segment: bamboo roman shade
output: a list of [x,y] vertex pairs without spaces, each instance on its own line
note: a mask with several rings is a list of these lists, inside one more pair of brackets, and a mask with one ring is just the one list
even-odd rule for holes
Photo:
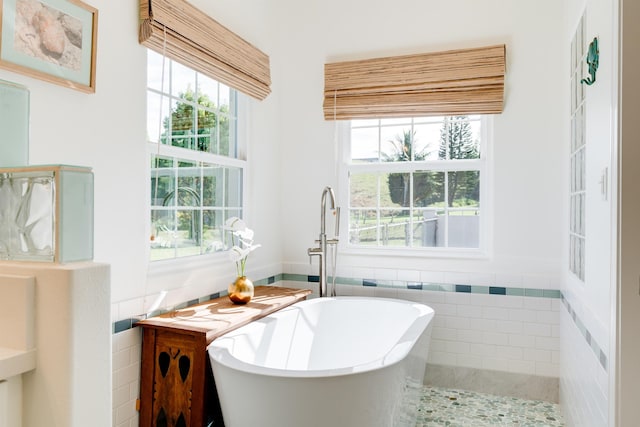
[[487,47],[343,62],[325,64],[324,117],[328,120],[334,119],[342,120],[362,118],[409,117],[414,116],[485,114],[502,112],[503,105],[505,66],[505,44]]
[[145,46],[167,56],[261,101],[270,93],[270,72],[269,57],[258,49],[207,15],[184,0],[140,0],[140,17],[139,42]]

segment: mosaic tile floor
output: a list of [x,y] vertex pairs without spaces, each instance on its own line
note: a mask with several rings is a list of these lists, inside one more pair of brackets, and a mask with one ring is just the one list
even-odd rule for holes
[[549,402],[528,400],[511,397],[505,397],[469,391],[428,387],[423,387],[418,408],[418,415],[415,427],[439,427],[443,426],[458,427],[508,426],[529,427],[557,427],[564,426],[558,405]]

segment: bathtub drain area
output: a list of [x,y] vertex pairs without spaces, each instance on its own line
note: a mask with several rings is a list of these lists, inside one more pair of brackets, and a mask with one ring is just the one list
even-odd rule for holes
[[[543,401],[500,396],[469,391],[424,386],[413,388],[412,398],[408,399],[405,411],[409,411],[409,404],[418,402],[414,410],[415,427],[449,426],[454,427],[466,427],[499,426],[504,425],[525,427],[561,427],[565,425],[561,415],[559,405]],[[399,421],[398,426],[409,425]]]

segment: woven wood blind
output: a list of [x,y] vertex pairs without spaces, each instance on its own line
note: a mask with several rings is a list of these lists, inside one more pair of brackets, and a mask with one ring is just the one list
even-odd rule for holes
[[207,15],[184,0],[140,0],[140,15],[139,42],[145,46],[169,57],[242,92],[260,100],[264,99],[270,92],[270,70],[269,57],[258,49]]
[[438,115],[490,114],[502,112],[505,68],[505,45],[487,47],[352,61],[325,64],[324,117],[328,120],[335,118],[339,120],[366,118],[404,117]]

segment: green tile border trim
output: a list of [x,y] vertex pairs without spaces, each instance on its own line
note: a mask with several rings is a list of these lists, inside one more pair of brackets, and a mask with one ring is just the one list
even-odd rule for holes
[[[421,291],[449,292],[456,293],[492,295],[497,297],[506,296],[517,296],[559,299],[563,298],[560,290],[506,287],[497,285],[483,286],[467,284],[454,284],[431,282],[424,282],[393,280],[384,280],[361,278],[353,278],[336,276],[336,284],[354,286],[373,287],[399,289],[405,289]],[[319,281],[319,277],[315,275],[282,273],[254,281],[254,285],[270,285],[285,281],[309,283],[315,286]],[[201,302],[226,295],[226,290],[214,294],[206,295],[196,299],[180,303],[169,309],[158,310],[149,314],[146,318],[155,316]],[[112,327],[113,335],[132,328],[138,321],[144,319],[143,315],[127,319],[123,319],[113,322]],[[327,280],[332,281],[331,276]]]
[[506,288],[506,295],[509,296],[525,296],[525,289],[523,288]]
[[[559,299],[561,298],[561,290],[551,289],[523,288],[509,287],[494,285],[451,284],[445,283],[390,280],[383,280],[363,278],[350,278],[338,276],[336,279],[336,284],[358,286],[432,291],[494,295],[497,296],[520,296]],[[285,281],[308,282],[318,283],[317,276],[311,276],[283,273],[281,279]],[[316,280],[309,280],[308,277],[312,277]],[[327,280],[332,281],[331,276]]]
[[608,357],[601,348],[593,337],[593,336],[587,328],[582,320],[577,314],[570,303],[564,295],[559,291],[562,304],[566,309],[569,315],[572,319],[578,330],[589,346],[605,372],[608,372]]

